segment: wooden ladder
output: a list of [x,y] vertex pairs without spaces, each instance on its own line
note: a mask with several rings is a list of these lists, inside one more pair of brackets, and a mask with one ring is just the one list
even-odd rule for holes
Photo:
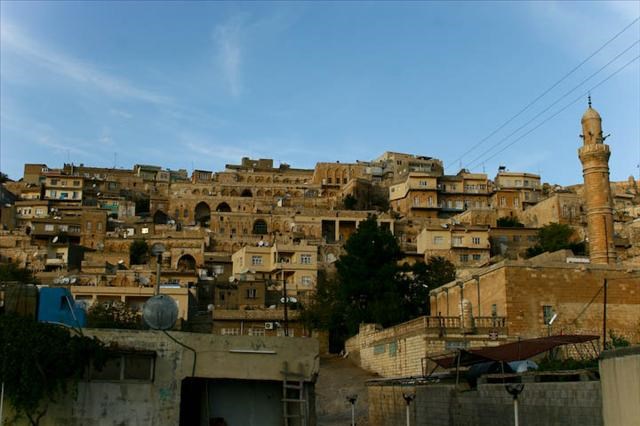
[[[308,422],[308,408],[304,390],[304,375],[302,372],[302,365],[299,363],[299,371],[301,372],[296,373],[289,370],[287,362],[284,362],[284,367],[282,372],[283,376],[283,398],[282,396],[284,426],[307,426]],[[299,419],[296,423],[295,419]]]

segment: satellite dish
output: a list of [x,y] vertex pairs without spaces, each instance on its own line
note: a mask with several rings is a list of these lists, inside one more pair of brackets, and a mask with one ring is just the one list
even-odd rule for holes
[[140,276],[139,278],[139,282],[144,285],[148,285],[150,282],[149,278],[145,276]]
[[75,284],[77,282],[77,278],[75,277],[71,277],[70,280],[70,284]]
[[[293,297],[294,296],[290,296],[288,297],[287,298],[287,303],[297,303],[297,298]],[[285,303],[285,299],[283,296],[280,300],[281,303]]]
[[124,260],[122,259],[120,259],[117,263],[120,265],[124,264]]
[[213,304],[209,304],[207,307],[207,311],[209,312],[213,312],[214,310],[214,306]]
[[159,243],[155,243],[151,248],[151,253],[153,256],[157,256],[160,255],[166,251],[165,247],[163,244]]
[[59,239],[58,236],[55,236],[52,241],[52,243],[57,243],[58,239]]
[[146,301],[143,307],[143,317],[144,321],[151,329],[158,330],[167,330],[172,328],[176,323],[178,316],[178,307],[175,301],[170,297],[166,295],[156,295]]

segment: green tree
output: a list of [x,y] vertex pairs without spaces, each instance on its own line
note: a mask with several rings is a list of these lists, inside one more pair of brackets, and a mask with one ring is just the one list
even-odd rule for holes
[[68,329],[55,325],[40,322],[27,318],[11,315],[1,315],[0,320],[0,346],[2,350],[2,358],[0,362],[0,380],[5,385],[5,397],[16,411],[17,416],[25,415],[31,425],[37,425],[48,409],[48,404],[58,396],[66,393],[70,385],[75,386],[92,359],[97,367],[101,368],[106,356],[104,346],[98,339],[81,336],[71,335]]
[[545,252],[552,252],[564,249],[570,249],[576,254],[585,254],[585,246],[583,242],[574,243],[574,231],[568,224],[551,223],[541,228],[538,232],[538,243],[527,250],[527,257],[532,257]]
[[519,220],[515,217],[510,216],[506,216],[497,219],[497,226],[499,227],[512,228],[518,228],[525,227],[523,226],[525,225],[518,221]]
[[413,265],[398,266],[398,262],[403,256],[394,236],[386,229],[379,227],[375,217],[371,217],[360,224],[356,232],[351,235],[344,247],[346,253],[342,255],[336,264],[336,276],[319,275],[315,296],[304,309],[302,318],[308,328],[326,330],[330,331],[330,346],[333,351],[339,350],[349,336],[356,334],[361,323],[378,323],[386,327],[429,313],[428,291],[455,279],[455,266],[442,257],[432,257],[426,263],[420,262]]
[[149,246],[145,240],[136,240],[131,243],[129,248],[130,258],[130,265],[143,264],[147,263],[149,254]]
[[87,326],[93,328],[137,329],[142,328],[141,317],[127,305],[122,302],[114,301],[116,302],[109,302],[95,303],[88,309],[87,316]]
[[369,323],[374,322],[387,326],[403,320],[402,299],[404,291],[399,287],[405,282],[399,278],[399,269],[397,263],[403,256],[396,240],[389,230],[379,227],[375,215],[360,223],[356,232],[351,235],[344,247],[346,253],[336,263],[339,284],[337,297],[344,302],[345,327],[350,335],[356,333],[360,323],[365,322]]
[[451,262],[444,258],[439,256],[432,256],[425,262],[417,262],[410,266],[404,265],[403,270],[405,273],[404,278],[406,282],[405,305],[405,310],[409,318],[430,314],[429,291],[454,280],[456,276],[456,271],[455,266]]

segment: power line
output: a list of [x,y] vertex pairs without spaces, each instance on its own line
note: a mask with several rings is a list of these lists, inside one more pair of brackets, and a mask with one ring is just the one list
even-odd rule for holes
[[470,149],[448,164],[454,164],[460,160],[498,132],[528,109],[540,99],[556,87],[594,56],[617,38],[633,25],[640,20],[640,17],[638,17],[607,41],[600,47],[576,66],[550,87],[523,108],[517,113],[481,140],[473,145]]
[[640,39],[638,39],[628,47],[609,61],[604,65],[561,96],[548,106],[522,125],[501,139],[486,150],[481,154],[466,164],[465,168],[469,168],[472,164],[477,166],[477,160],[481,159],[488,154],[494,149],[501,145],[502,143],[534,121],[543,114],[572,93],[585,83],[598,74],[639,43],[640,43]]
[[613,73],[585,92],[568,104],[550,116],[545,119],[537,125],[513,141],[491,156],[483,160],[484,163],[492,159],[496,156],[528,135],[559,114],[564,111],[577,102],[583,99],[588,94],[593,90],[600,86],[623,70],[624,69],[640,58],[640,55],[639,55],[632,59]]

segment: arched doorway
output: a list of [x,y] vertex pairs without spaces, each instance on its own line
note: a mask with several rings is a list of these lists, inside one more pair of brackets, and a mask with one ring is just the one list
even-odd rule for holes
[[225,202],[221,202],[223,203],[218,204],[217,208],[216,206],[216,211],[219,212],[231,212],[231,207]]
[[167,224],[168,219],[168,215],[161,210],[158,210],[154,213],[153,218],[153,223],[156,224]]
[[199,202],[195,208],[195,219],[196,223],[200,224],[200,226],[207,227],[209,226],[210,222],[211,213],[209,205],[205,202]]
[[177,270],[180,271],[192,271],[196,269],[196,261],[194,257],[188,254],[187,254],[180,257],[177,264]]
[[250,189],[244,189],[241,194],[241,197],[252,197],[252,193]]

